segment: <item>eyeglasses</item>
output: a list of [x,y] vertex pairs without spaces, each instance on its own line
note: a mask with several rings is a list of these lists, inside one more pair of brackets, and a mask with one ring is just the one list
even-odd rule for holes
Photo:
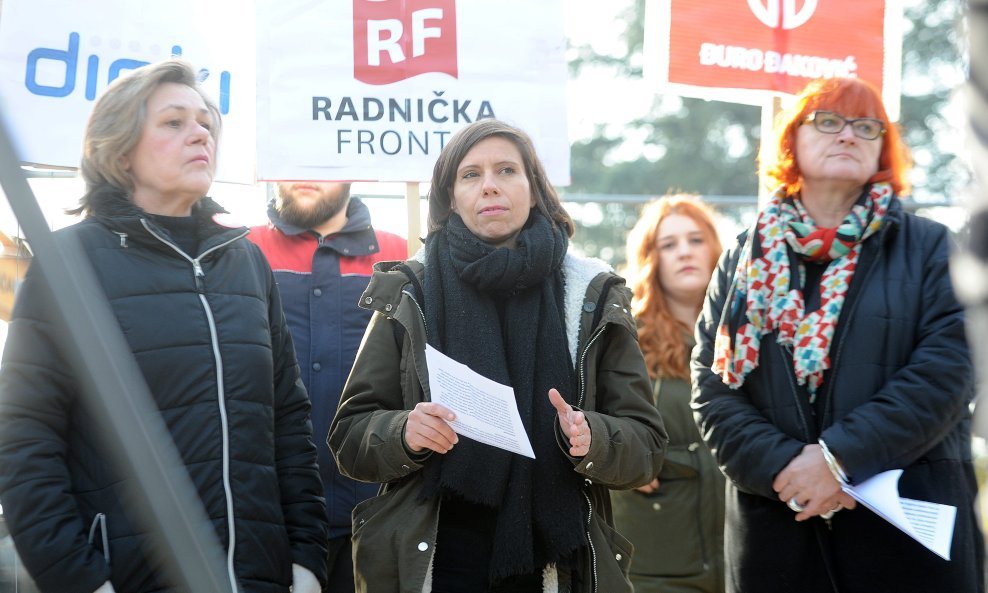
[[873,118],[860,118],[850,119],[829,111],[814,111],[807,116],[803,123],[812,122],[817,131],[828,134],[838,134],[849,124],[854,135],[864,140],[874,140],[886,133],[884,122]]

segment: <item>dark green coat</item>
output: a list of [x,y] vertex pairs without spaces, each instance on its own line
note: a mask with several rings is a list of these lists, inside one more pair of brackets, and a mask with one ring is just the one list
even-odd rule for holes
[[[375,310],[330,430],[329,443],[341,471],[354,479],[385,483],[383,494],[360,504],[354,509],[353,547],[357,592],[388,593],[428,593],[431,589],[431,567],[438,526],[439,500],[419,500],[422,458],[410,456],[402,440],[407,413],[419,402],[429,400],[423,311],[413,295],[407,277],[399,272],[386,272],[380,263],[360,303]],[[632,587],[626,576],[632,553],[629,543],[612,528],[608,488],[632,488],[646,483],[660,470],[667,438],[661,419],[649,400],[649,383],[630,310],[630,294],[621,282],[610,289],[598,325],[590,327],[605,279],[614,275],[603,270],[603,264],[567,256],[564,266],[567,329],[584,390],[583,407],[594,437],[589,454],[574,461],[574,470],[584,477],[590,550],[582,565],[585,587],[574,593],[631,593]],[[425,268],[413,260],[410,265],[421,278]],[[394,323],[400,323],[404,329],[396,333]]]
[[[666,460],[659,475],[660,487],[655,493],[646,495],[634,490],[611,492],[615,524],[619,532],[630,540],[635,547],[630,576],[637,593],[684,593],[689,592],[720,593],[724,591],[723,547],[724,503],[724,478],[698,431],[690,407],[691,385],[682,379],[660,379],[653,384],[653,394],[670,438]],[[689,353],[694,343],[692,336],[685,336]]]

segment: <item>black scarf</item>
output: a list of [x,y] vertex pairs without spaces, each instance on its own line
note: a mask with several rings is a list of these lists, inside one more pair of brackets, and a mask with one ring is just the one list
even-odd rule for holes
[[555,440],[557,415],[547,396],[553,386],[570,402],[576,399],[576,376],[569,352],[563,309],[563,278],[561,266],[569,241],[564,230],[533,208],[514,249],[494,248],[472,234],[454,212],[443,229],[431,234],[426,243],[425,306],[428,344],[488,378],[513,387],[521,418],[532,444],[535,460],[461,437],[459,443],[446,455],[433,455],[426,466],[423,496],[432,497],[446,492],[497,510],[490,578],[494,583],[512,575],[529,574],[550,563],[569,565],[576,551],[586,546],[580,476]]

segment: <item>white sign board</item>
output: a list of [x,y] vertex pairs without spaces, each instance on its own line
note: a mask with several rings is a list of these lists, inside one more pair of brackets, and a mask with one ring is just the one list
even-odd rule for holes
[[78,167],[86,122],[95,101],[111,81],[144,64],[179,55],[200,71],[205,91],[217,102],[223,115],[224,129],[219,148],[217,180],[250,183],[254,176],[254,3],[240,0],[170,0],[166,2],[136,2],[125,0],[2,0],[0,16],[0,105],[24,162],[63,167]]
[[261,180],[323,180],[428,181],[441,148],[454,132],[478,118],[497,117],[526,131],[532,138],[553,184],[569,185],[569,144],[566,128],[565,82],[567,78],[562,0],[322,0],[257,0],[257,110],[257,172]]

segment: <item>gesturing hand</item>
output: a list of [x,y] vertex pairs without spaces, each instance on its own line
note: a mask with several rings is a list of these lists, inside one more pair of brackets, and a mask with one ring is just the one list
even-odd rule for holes
[[660,482],[657,477],[649,483],[634,489],[643,494],[651,494],[655,492],[659,489]]
[[453,412],[447,408],[439,404],[431,402],[419,402],[409,414],[405,427],[404,439],[410,451],[417,452],[427,449],[443,454],[449,451],[458,441],[458,437],[451,427],[447,422],[455,419]]
[[574,457],[582,457],[589,453],[592,437],[590,427],[583,412],[575,410],[564,400],[558,390],[554,388],[549,390],[548,395],[551,403],[557,412],[558,420],[563,433],[568,437],[570,445],[569,454]]

